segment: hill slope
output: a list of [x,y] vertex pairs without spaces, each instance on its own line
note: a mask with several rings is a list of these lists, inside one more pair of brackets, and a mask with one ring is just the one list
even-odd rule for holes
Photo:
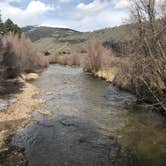
[[40,27],[36,27],[30,26],[22,28],[22,30],[35,44],[35,46],[43,51],[48,51],[52,54],[56,54],[61,51],[77,52],[77,51],[81,52],[86,49],[86,48],[88,41],[93,39],[97,40],[101,42],[106,46],[118,52],[119,50],[119,54],[122,54],[121,50],[121,46],[127,48],[125,43],[127,43],[131,41],[135,35],[134,25],[130,24],[131,25],[122,25],[118,27],[108,28],[91,32],[79,32],[71,29],[63,28]]
[[54,38],[61,38],[71,35],[75,34],[79,34],[80,32],[70,29],[66,28],[58,28],[46,27],[42,26],[40,27],[30,26],[26,26],[28,27],[23,27],[22,30],[32,41],[36,41],[43,38],[53,37]]

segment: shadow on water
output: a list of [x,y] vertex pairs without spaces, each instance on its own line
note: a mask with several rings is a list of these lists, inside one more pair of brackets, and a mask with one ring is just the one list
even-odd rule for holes
[[11,94],[19,93],[23,90],[21,90],[24,85],[24,84],[18,81],[12,80],[7,80],[5,81],[0,81],[0,97],[5,97],[10,95]]
[[59,116],[54,119],[37,122],[33,124],[28,125],[24,130],[19,132],[13,140],[17,145],[25,147],[27,156],[29,160],[29,166],[55,166],[53,165],[61,166],[67,166],[65,165],[74,166],[123,166],[130,166],[137,165],[138,163],[135,156],[131,155],[128,151],[121,147],[119,143],[112,137],[108,137],[103,135],[96,130],[96,126],[92,123],[84,120],[77,117],[63,116]]
[[13,97],[13,94],[16,94],[22,92],[22,88],[24,85],[24,84],[16,80],[8,80],[4,81],[6,80],[2,81],[1,79],[0,84],[0,111],[6,110],[7,108],[10,104],[11,103],[15,102],[16,98],[15,100],[15,97]]

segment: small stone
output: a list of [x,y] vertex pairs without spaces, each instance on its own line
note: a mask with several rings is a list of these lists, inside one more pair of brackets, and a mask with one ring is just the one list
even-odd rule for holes
[[43,115],[48,116],[52,116],[52,113],[48,111],[44,110],[37,110],[37,112]]
[[52,92],[46,92],[46,95],[52,95]]

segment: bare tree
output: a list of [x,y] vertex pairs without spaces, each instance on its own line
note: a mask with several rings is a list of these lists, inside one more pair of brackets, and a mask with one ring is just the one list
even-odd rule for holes
[[132,82],[135,88],[135,91],[139,98],[143,100],[147,100],[151,101],[156,105],[160,106],[164,110],[166,111],[166,102],[164,98],[166,96],[165,92],[166,88],[166,32],[165,15],[164,10],[161,10],[164,4],[164,0],[162,4],[158,5],[156,0],[135,0],[131,1],[131,5],[132,3],[131,12],[133,18],[134,18],[137,29],[138,34],[138,38],[136,39],[135,48],[136,46],[135,52],[132,58],[133,65],[132,76]]

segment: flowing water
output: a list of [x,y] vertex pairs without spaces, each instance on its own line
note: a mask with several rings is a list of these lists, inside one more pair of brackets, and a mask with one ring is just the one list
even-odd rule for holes
[[89,74],[83,72],[81,68],[61,67],[63,66],[53,65],[46,70],[35,84],[41,89],[41,93],[36,97],[41,98],[46,100],[41,109],[44,109],[50,112],[53,116],[48,116],[42,115],[36,112],[33,115],[34,121],[23,129],[19,129],[16,135],[13,139],[13,143],[17,145],[25,148],[25,153],[30,166],[112,166],[166,166],[166,119],[161,115],[151,111],[147,105],[138,106],[134,105],[135,97],[128,93],[117,89],[110,84],[93,77]]

